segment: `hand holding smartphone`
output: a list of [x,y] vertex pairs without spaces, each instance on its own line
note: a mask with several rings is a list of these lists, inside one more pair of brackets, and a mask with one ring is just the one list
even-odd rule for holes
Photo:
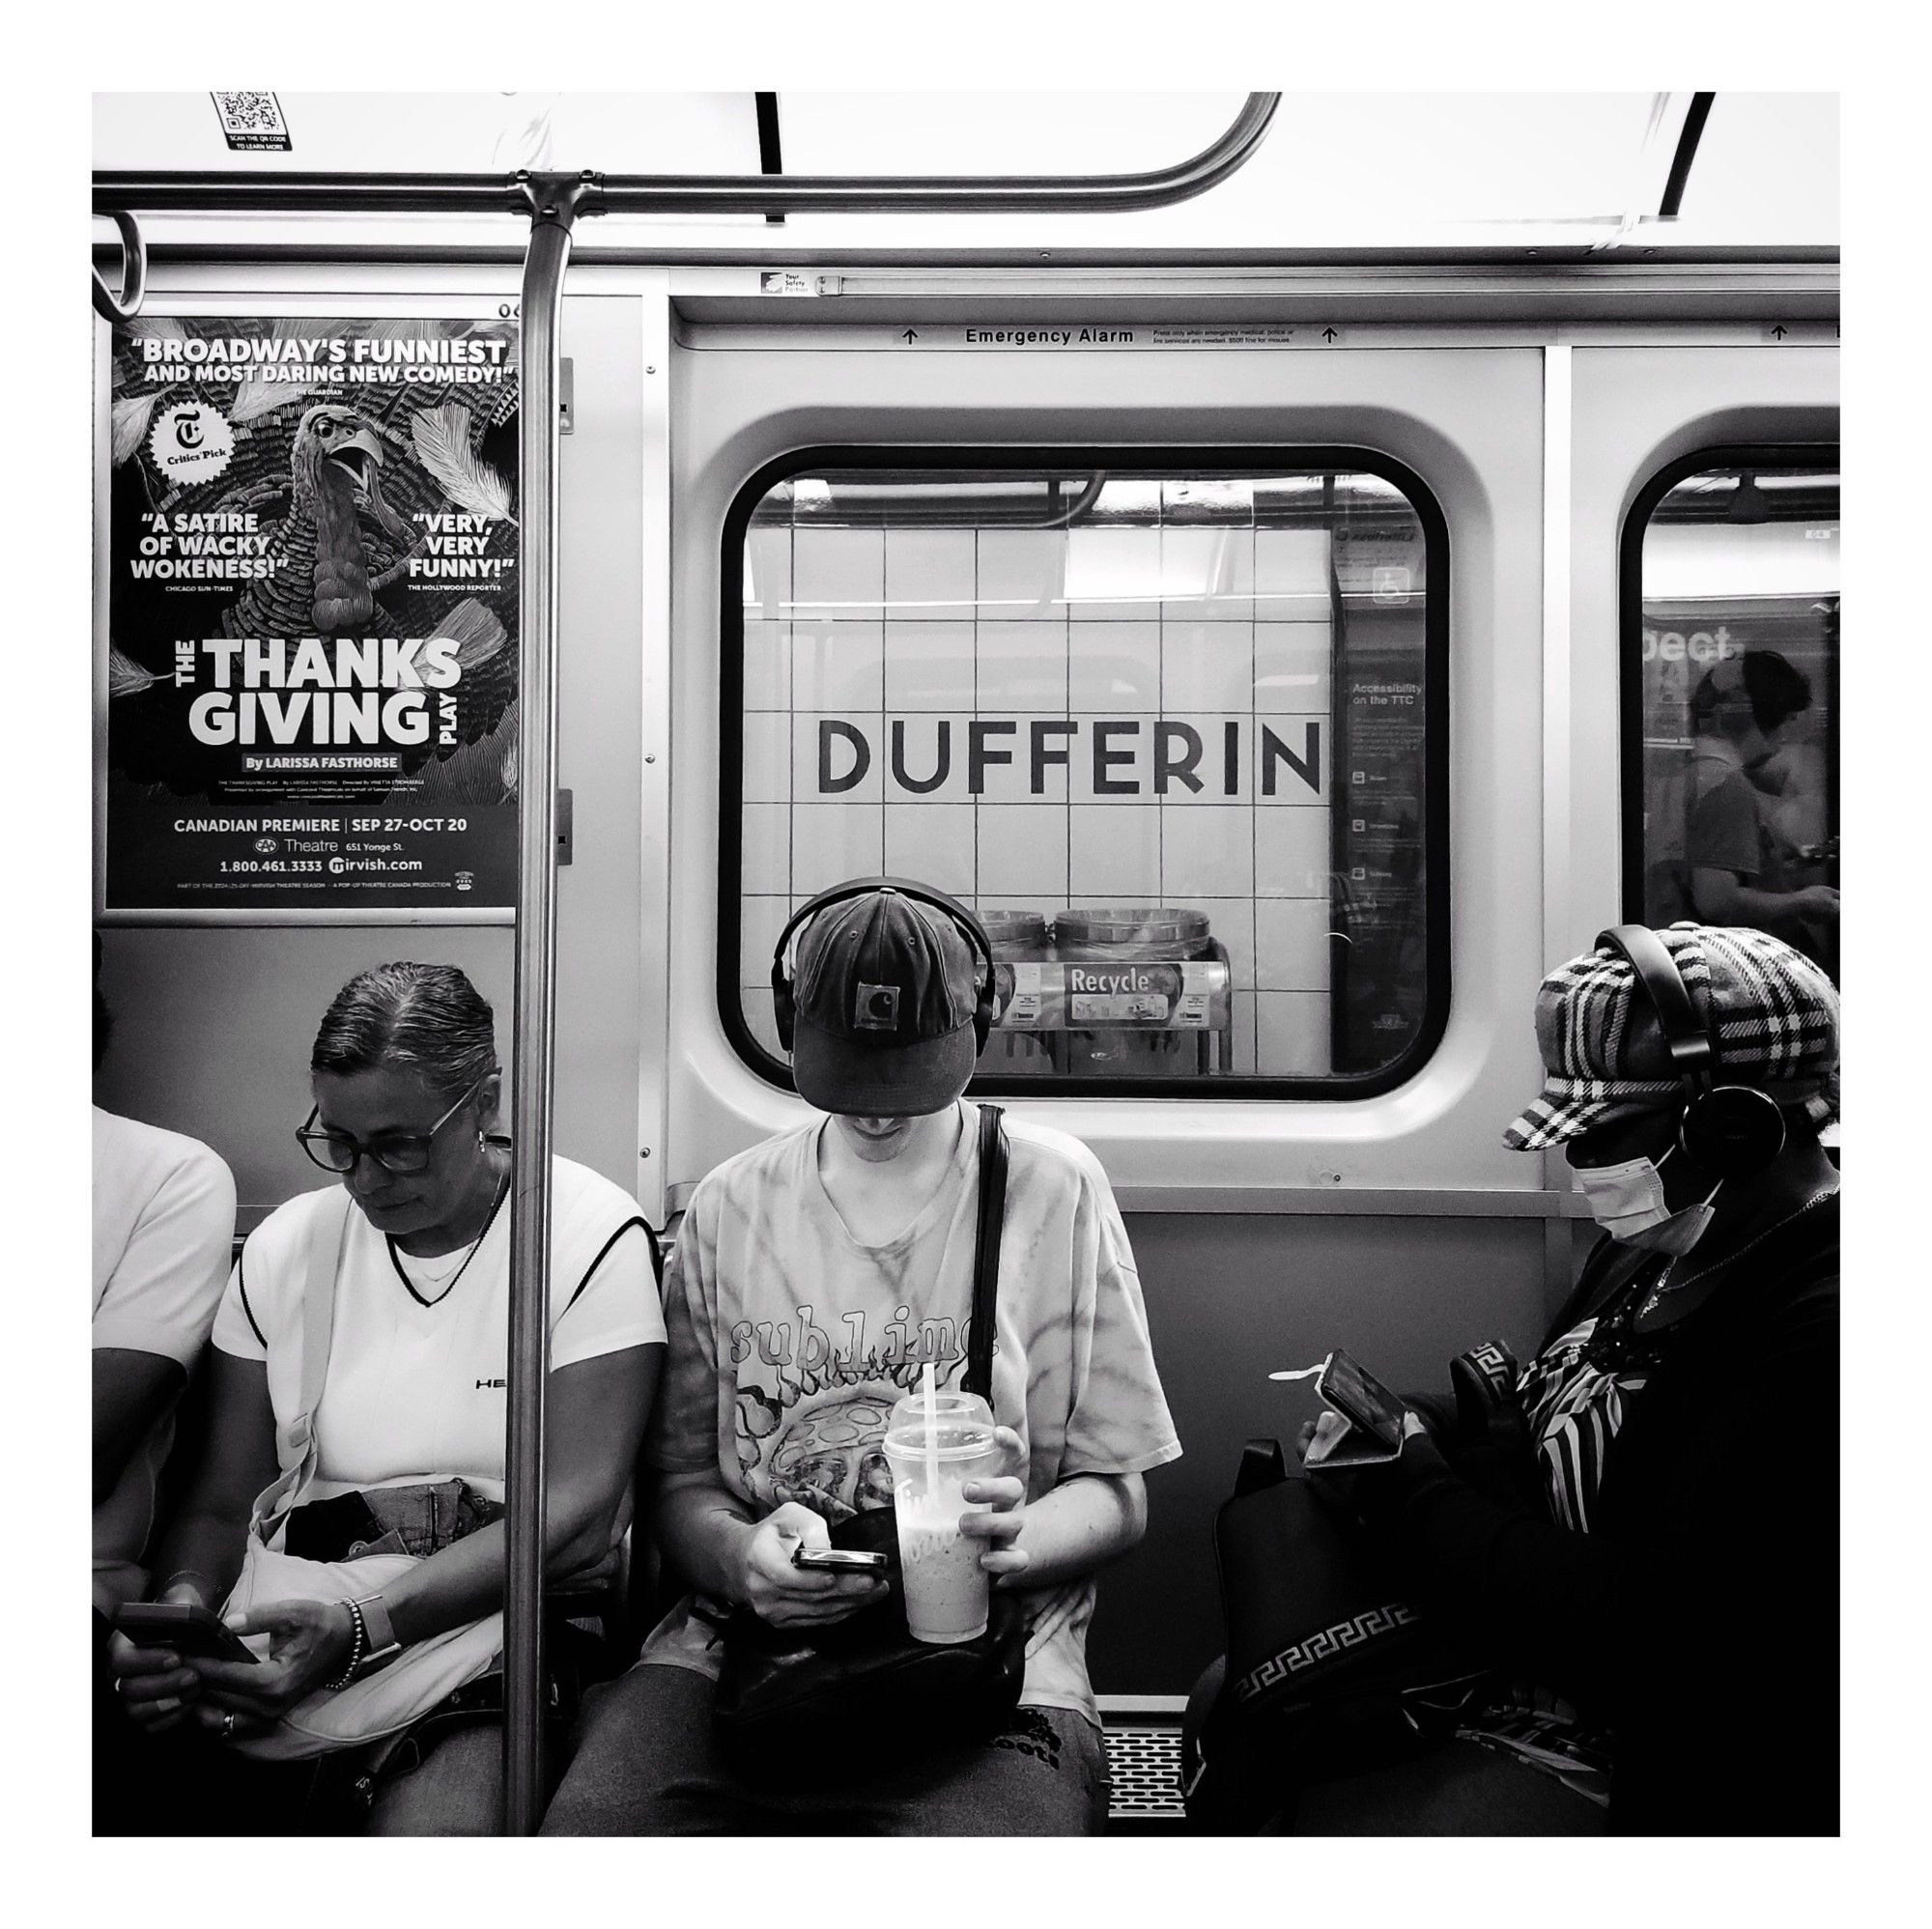
[[167,1649],[182,1655],[218,1660],[256,1663],[259,1659],[214,1611],[194,1602],[125,1603],[115,1609],[114,1627],[140,1647]]
[[1382,1464],[1401,1456],[1406,1413],[1402,1402],[1380,1385],[1346,1352],[1338,1348],[1330,1353],[1316,1380],[1316,1392],[1345,1424],[1339,1431],[1321,1429],[1302,1464],[1311,1468],[1333,1468]]
[[794,1549],[791,1558],[793,1566],[801,1570],[865,1574],[883,1573],[889,1565],[885,1553],[827,1546],[812,1547],[801,1543]]

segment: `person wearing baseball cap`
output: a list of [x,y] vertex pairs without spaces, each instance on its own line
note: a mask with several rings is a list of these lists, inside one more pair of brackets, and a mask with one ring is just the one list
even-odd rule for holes
[[875,1122],[935,1116],[949,1109],[970,1081],[978,1052],[974,1022],[979,1001],[979,965],[965,925],[890,886],[845,903],[833,904],[805,926],[798,947],[791,1068],[800,1095],[824,1112]]
[[[1836,989],[1817,963],[1761,930],[1679,922],[1660,931],[1620,925],[1545,978],[1534,1007],[1543,1089],[1505,1131],[1505,1144],[1527,1152],[1561,1147],[1602,1236],[1532,1361],[1506,1360],[1485,1398],[1412,1399],[1399,1459],[1356,1473],[1321,1475],[1388,1544],[1416,1601],[1463,1630],[1497,1660],[1500,1684],[1462,1716],[1455,1741],[1352,1797],[1371,1832],[1833,1833],[1837,1828],[1838,1177],[1817,1135],[1837,1115],[1839,1009]],[[1316,1832],[1327,1823],[1321,1791],[1296,1823]]]
[[1134,1260],[1109,1182],[1093,1152],[1071,1136],[1009,1116],[989,1398],[1008,1470],[964,1489],[983,1510],[961,1518],[994,1587],[1017,1591],[1030,1634],[1018,1709],[986,1741],[922,1752],[913,1716],[855,1778],[848,1752],[752,1774],[719,1748],[711,1713],[723,1659],[718,1621],[747,1608],[774,1627],[807,1630],[839,1622],[881,1593],[875,1576],[797,1569],[790,1556],[894,1494],[882,1448],[887,1416],[931,1367],[940,1390],[959,1389],[971,1347],[982,1141],[980,1108],[963,1096],[994,1012],[993,958],[980,920],[946,894],[907,880],[858,879],[823,894],[797,913],[776,944],[774,1009],[799,1094],[818,1113],[713,1170],[694,1190],[666,1276],[668,1366],[646,1454],[660,1473],[654,1531],[672,1567],[694,1587],[647,1638],[639,1664],[594,1706],[545,1824],[546,1833],[810,1832],[1036,1834],[1098,1832],[1107,1808],[1104,1748],[1084,1653],[1097,1568],[1130,1550],[1146,1529],[1144,1472],[1181,1452],[1156,1373]]

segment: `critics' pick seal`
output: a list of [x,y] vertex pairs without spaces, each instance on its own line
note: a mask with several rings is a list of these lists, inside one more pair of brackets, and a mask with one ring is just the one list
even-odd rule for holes
[[223,473],[233,455],[234,437],[228,421],[213,407],[192,400],[159,411],[149,439],[150,453],[157,468],[173,485],[184,486],[213,481]]

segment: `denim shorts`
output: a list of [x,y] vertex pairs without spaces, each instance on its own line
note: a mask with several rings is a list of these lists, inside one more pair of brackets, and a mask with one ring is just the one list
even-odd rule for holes
[[478,1494],[461,1478],[440,1482],[353,1491],[296,1508],[288,1518],[284,1547],[291,1556],[332,1563],[379,1554],[431,1555],[502,1518],[504,1507]]

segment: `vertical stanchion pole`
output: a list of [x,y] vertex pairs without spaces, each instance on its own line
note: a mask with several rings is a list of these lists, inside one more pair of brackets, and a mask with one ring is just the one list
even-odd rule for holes
[[513,1110],[504,1620],[504,1774],[506,1833],[532,1835],[541,1821],[545,1782],[544,1735],[543,1571],[546,1519],[545,1394],[549,1361],[550,1160],[554,1017],[557,463],[558,337],[563,279],[582,185],[577,178],[533,177],[526,184],[533,219],[523,275],[520,423],[521,517],[519,801],[520,840],[512,1061]]

